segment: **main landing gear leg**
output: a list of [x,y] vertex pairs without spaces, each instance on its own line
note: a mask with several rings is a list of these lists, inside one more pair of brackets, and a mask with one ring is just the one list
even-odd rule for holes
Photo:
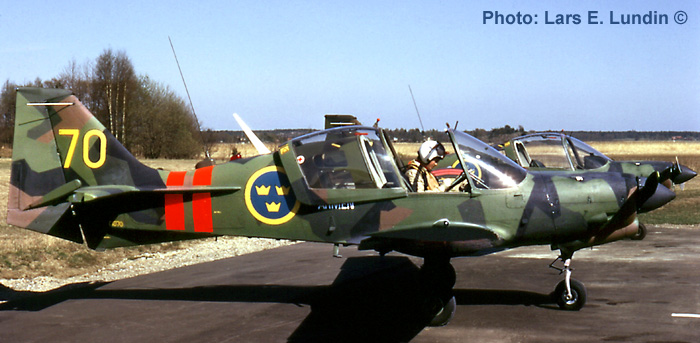
[[[573,256],[573,252],[568,251],[561,249],[561,255],[555,261],[550,264],[550,267],[558,270],[565,275],[565,279],[560,282],[556,287],[552,295],[560,308],[564,310],[577,311],[581,309],[585,304],[587,296],[585,287],[583,283],[571,278],[572,271],[571,262]],[[563,269],[553,265],[559,260],[563,260]]]
[[425,298],[425,303],[427,314],[432,318],[428,325],[431,326],[443,326],[449,323],[454,315],[456,308],[456,301],[453,295],[453,289],[456,279],[455,271],[450,262],[449,257],[425,257],[423,265],[420,270],[420,282]]

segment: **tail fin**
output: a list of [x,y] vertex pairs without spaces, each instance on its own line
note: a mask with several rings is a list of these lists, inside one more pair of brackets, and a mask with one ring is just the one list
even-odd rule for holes
[[139,187],[163,187],[164,183],[158,171],[145,166],[136,160],[105,128],[69,90],[34,88],[19,88],[17,92],[15,124],[10,189],[8,203],[8,224],[28,228],[78,242],[82,241],[79,233],[72,229],[65,229],[50,233],[69,210],[69,203],[52,204],[49,200],[64,198],[80,186],[123,185]]

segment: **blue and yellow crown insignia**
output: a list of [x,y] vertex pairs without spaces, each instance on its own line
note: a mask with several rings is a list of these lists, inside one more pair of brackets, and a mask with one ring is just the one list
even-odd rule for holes
[[274,202],[270,203],[265,202],[266,207],[268,212],[273,213],[279,212],[281,205],[281,203]]
[[277,195],[284,196],[288,195],[289,193],[290,187],[282,186],[275,186],[275,187],[277,194]]
[[269,194],[271,187],[272,186],[255,186],[256,191],[258,195],[265,196],[266,196]]

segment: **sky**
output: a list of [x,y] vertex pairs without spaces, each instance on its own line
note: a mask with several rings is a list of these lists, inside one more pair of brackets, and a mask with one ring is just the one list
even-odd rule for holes
[[[240,130],[231,114],[238,113],[253,130],[284,128],[322,128],[324,113],[352,114],[368,125],[380,117],[383,128],[421,128],[409,89],[410,85],[425,129],[444,129],[446,122],[466,130],[521,125],[528,130],[700,131],[700,7],[695,1],[578,1],[552,0],[525,2],[493,1],[300,1],[68,1],[29,1],[5,3],[0,14],[0,80],[21,83],[57,77],[73,59],[80,64],[95,60],[106,48],[127,53],[137,73],[168,86],[185,99],[186,93],[167,37],[171,38],[197,114],[204,127],[216,130]],[[628,14],[650,14],[658,20],[666,14],[667,24],[622,24]],[[558,14],[565,23],[556,24]]]

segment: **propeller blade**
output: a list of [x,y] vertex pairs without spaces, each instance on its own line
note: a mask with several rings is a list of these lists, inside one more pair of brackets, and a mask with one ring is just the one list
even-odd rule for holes
[[[638,194],[635,200],[637,209],[641,208],[644,203],[650,198],[654,195],[660,182],[660,172],[653,172],[647,179],[643,187],[637,189],[636,193],[634,194]],[[663,171],[663,172],[667,172],[670,168]],[[629,201],[632,197],[627,200]]]
[[647,179],[642,187],[635,187],[626,200],[612,218],[596,232],[594,232],[595,239],[603,239],[618,229],[625,227],[633,222],[636,218],[637,213],[644,204],[648,200],[654,195],[659,187],[659,172],[653,172]]

